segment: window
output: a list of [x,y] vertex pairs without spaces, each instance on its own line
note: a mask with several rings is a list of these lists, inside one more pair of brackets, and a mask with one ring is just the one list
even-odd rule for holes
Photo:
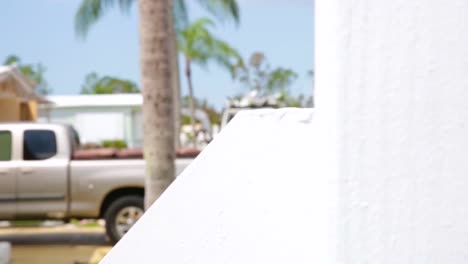
[[[77,113],[75,116],[75,125],[83,143],[95,143],[103,141],[103,140],[124,139],[126,126],[123,112],[87,112],[85,113]],[[106,128],[104,129],[98,129],[100,128]]]
[[72,150],[71,153],[72,153],[80,148],[80,138],[78,133],[74,128],[73,126],[69,125],[67,127],[70,140],[71,150]]
[[24,132],[23,151],[23,160],[43,160],[48,159],[56,155],[57,151],[57,147],[55,133],[49,130],[27,130]]
[[237,113],[230,113],[228,117],[227,123],[229,123],[234,117]]
[[0,131],[0,161],[7,161],[11,160],[12,148],[12,136],[10,131]]

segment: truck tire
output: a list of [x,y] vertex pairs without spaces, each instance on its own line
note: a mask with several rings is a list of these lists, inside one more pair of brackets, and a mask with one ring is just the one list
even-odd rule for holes
[[112,202],[108,208],[105,212],[104,216],[106,229],[106,233],[113,244],[117,243],[128,231],[139,218],[143,215],[144,211],[144,201],[143,197],[134,195],[136,196],[124,196],[119,198]]

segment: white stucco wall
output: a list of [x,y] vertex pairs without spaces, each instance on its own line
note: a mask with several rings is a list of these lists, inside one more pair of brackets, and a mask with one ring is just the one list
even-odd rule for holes
[[337,151],[321,157],[339,170],[322,168],[323,174],[337,180],[338,208],[334,217],[336,239],[334,263],[468,263],[468,143],[468,13],[468,1],[406,0],[386,1],[364,0],[357,1],[341,0],[316,0],[317,26],[316,96],[317,104],[316,120],[323,133],[323,141],[337,146]]
[[[280,112],[271,116],[244,115],[237,118],[169,189],[127,236],[111,252],[103,263],[320,263],[324,264],[391,263],[447,263],[464,264],[468,262],[468,161],[468,44],[468,1],[406,0],[385,1],[365,0],[316,0],[316,108],[312,124],[306,125],[301,122],[283,122]],[[271,138],[261,134],[264,129],[271,129]],[[279,142],[276,148],[269,147],[272,142]]]
[[221,263],[313,263],[320,251],[325,240],[317,240],[315,234],[321,234],[326,218],[320,209],[325,202],[321,198],[325,192],[317,182],[324,181],[319,175],[311,175],[309,155],[311,151],[312,110],[257,110],[240,113],[232,121],[170,187],[123,239],[113,249],[102,263],[188,263],[192,264]]

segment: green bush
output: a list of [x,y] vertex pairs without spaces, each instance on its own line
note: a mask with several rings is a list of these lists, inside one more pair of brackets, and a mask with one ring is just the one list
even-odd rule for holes
[[123,140],[105,140],[102,142],[102,146],[106,148],[111,148],[122,149],[127,148],[127,143]]
[[189,125],[191,124],[191,120],[190,116],[183,115],[181,119],[181,125]]

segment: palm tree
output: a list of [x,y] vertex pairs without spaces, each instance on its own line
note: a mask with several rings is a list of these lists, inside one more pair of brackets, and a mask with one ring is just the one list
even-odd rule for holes
[[[82,37],[86,36],[92,26],[110,9],[117,5],[123,13],[128,13],[131,7],[137,0],[82,0],[75,17],[75,29],[78,35]],[[197,0],[202,7],[221,21],[228,19],[232,20],[238,23],[240,15],[238,5],[236,0]],[[174,88],[174,96],[175,120],[176,132],[180,131],[180,91],[179,68],[176,47],[177,46],[175,33],[173,33],[172,46],[174,47],[171,51],[172,56],[171,69],[177,74],[173,74],[172,85]],[[187,27],[188,21],[188,14],[185,0],[173,0],[173,7],[172,7],[175,26],[178,29]],[[175,139],[177,147],[180,143],[177,136]]]
[[[139,0],[140,32],[141,82],[144,100],[142,109],[144,126],[145,158],[147,166],[147,175],[145,183],[145,207],[149,206],[172,181],[174,177],[174,152],[176,140],[175,135],[179,129],[180,109],[179,105],[180,97],[180,90],[178,68],[176,36],[174,28],[182,28],[187,24],[188,18],[185,0]],[[138,0],[82,0],[75,17],[75,29],[78,35],[85,37],[93,25],[110,9],[117,5],[121,11],[128,12],[132,5]],[[216,17],[221,20],[228,18],[238,23],[239,19],[239,10],[236,0],[198,0],[199,4]],[[168,66],[162,62],[169,57],[169,69],[161,66]],[[171,96],[167,92],[167,87],[173,87]],[[168,8],[167,12],[161,10],[161,4]],[[168,44],[168,47],[161,47],[161,43]],[[167,83],[166,76],[170,76],[171,80]],[[162,25],[167,22],[167,29]],[[157,35],[163,33],[163,37]],[[170,105],[173,109],[167,109]],[[162,57],[154,56],[160,54]],[[167,140],[172,139],[172,143]]]
[[142,112],[143,116],[144,146],[144,156],[146,160],[145,197],[145,209],[153,203],[175,178],[175,170],[174,166],[175,152],[174,142],[173,93],[171,86],[171,75],[174,73],[170,71],[171,59],[170,55],[171,31],[172,12],[170,10],[170,0],[139,0],[139,20],[141,79],[143,100]]
[[[206,18],[201,18],[178,32],[178,48],[180,52],[184,57],[185,67],[185,74],[187,81],[189,93],[189,104],[191,115],[191,122],[193,135],[195,139],[195,117],[194,94],[192,79],[192,63],[204,66],[211,62],[217,63],[224,68],[231,72],[233,67],[240,59],[239,53],[227,43],[217,38],[207,28],[215,24],[210,20]],[[193,145],[197,144],[194,140]]]
[[[82,0],[78,10],[75,16],[75,29],[79,36],[85,37],[93,25],[97,23],[105,13],[116,5],[124,13],[128,13],[133,4],[138,0]],[[239,23],[240,17],[239,7],[236,0],[197,0],[198,4],[220,21],[230,20]],[[189,20],[186,5],[186,0],[173,0],[172,7],[174,20],[176,29],[186,28]]]

